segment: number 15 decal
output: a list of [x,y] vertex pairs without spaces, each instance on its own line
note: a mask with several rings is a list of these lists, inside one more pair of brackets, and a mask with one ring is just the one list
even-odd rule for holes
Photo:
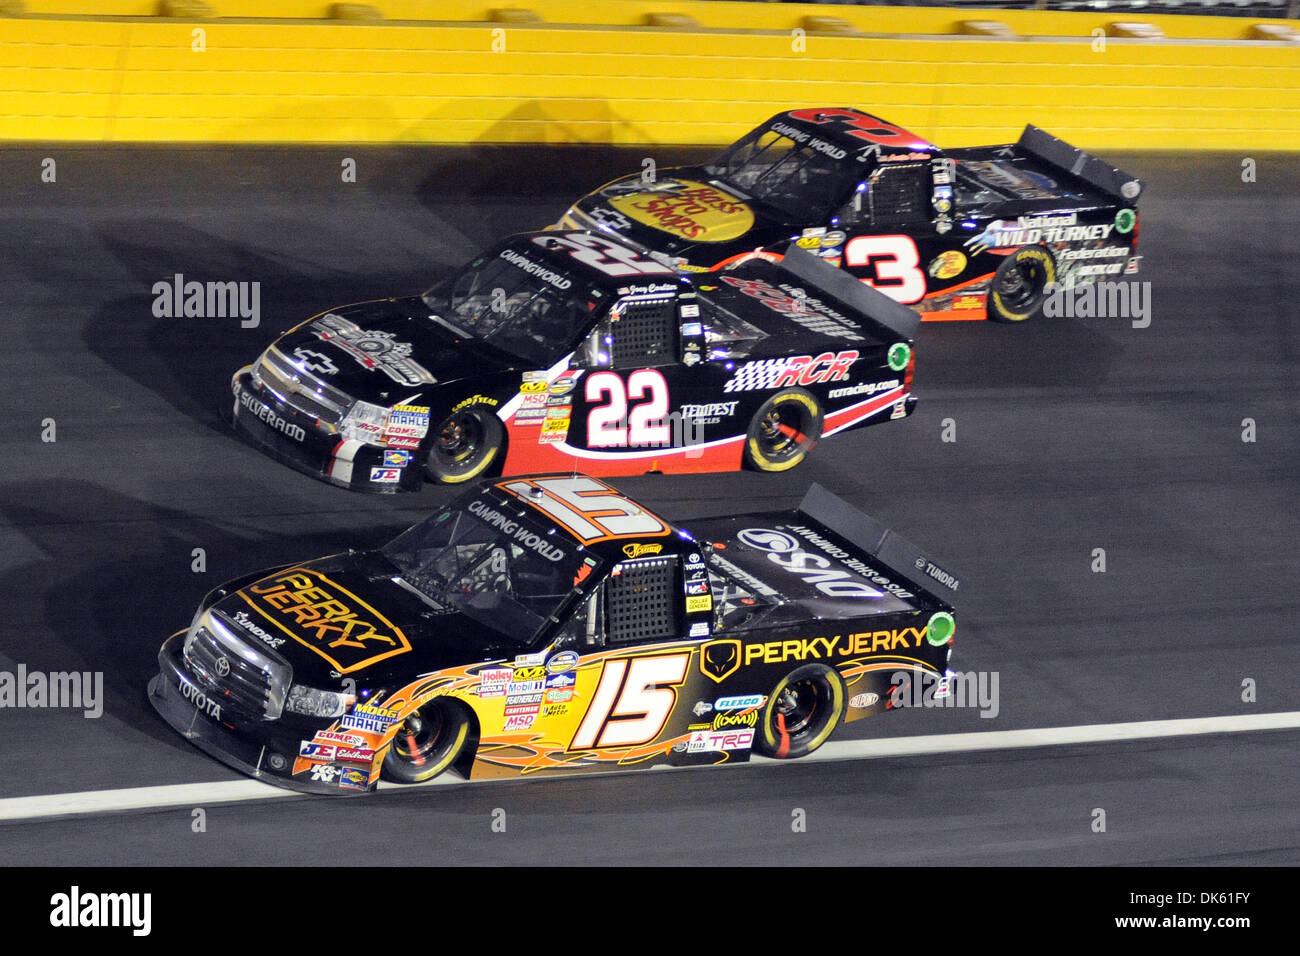
[[685,680],[691,653],[682,653],[629,659],[612,659],[605,662],[592,702],[569,747],[573,750],[636,746],[648,743],[660,735],[677,701],[676,687]]
[[863,282],[903,304],[919,302],[926,293],[925,274],[919,269],[919,255],[914,239],[905,235],[888,235],[884,236],[856,236],[845,245],[844,260],[846,266],[855,268],[874,267],[875,278],[862,278]]
[[[668,413],[669,398],[666,380],[660,372],[643,368],[628,376],[626,388],[621,377],[613,372],[596,372],[586,379],[585,398],[594,405],[607,396],[609,400],[592,408],[588,419],[587,441],[590,448],[642,446],[662,447],[671,443],[670,427],[664,420]],[[642,402],[628,412],[629,401],[643,398]]]

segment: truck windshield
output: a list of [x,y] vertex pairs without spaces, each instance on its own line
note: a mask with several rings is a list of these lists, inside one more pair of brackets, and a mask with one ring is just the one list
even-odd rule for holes
[[478,516],[465,509],[447,509],[407,530],[382,548],[382,552],[399,570],[403,581],[437,604],[449,605],[504,636],[527,645],[575,591],[575,582],[586,578],[595,562],[579,544],[525,522],[480,499],[469,504],[479,510]]
[[760,128],[732,146],[720,157],[704,168],[717,180],[774,207],[792,220],[809,221],[826,217],[845,200],[856,184],[857,171],[844,150],[816,138],[800,143],[770,128]]

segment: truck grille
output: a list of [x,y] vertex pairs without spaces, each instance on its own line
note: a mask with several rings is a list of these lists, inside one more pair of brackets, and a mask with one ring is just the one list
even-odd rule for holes
[[272,391],[282,402],[296,410],[327,425],[337,425],[343,418],[352,403],[350,396],[329,385],[310,373],[297,368],[289,358],[272,345],[253,366],[252,375],[257,384]]
[[199,690],[222,706],[224,712],[247,718],[274,720],[280,718],[291,677],[291,668],[286,662],[263,649],[246,643],[227,626],[217,622],[210,613],[203,615],[187,637],[183,651],[183,662],[186,673]]

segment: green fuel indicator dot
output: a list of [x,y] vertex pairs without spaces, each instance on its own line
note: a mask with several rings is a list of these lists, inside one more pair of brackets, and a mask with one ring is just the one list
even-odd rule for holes
[[892,345],[889,350],[887,359],[889,368],[894,371],[901,371],[906,368],[911,356],[911,350],[909,345],[905,343],[899,342]]
[[927,639],[930,644],[938,646],[947,643],[952,637],[955,631],[955,622],[953,617],[949,612],[937,612],[930,618],[927,630]]

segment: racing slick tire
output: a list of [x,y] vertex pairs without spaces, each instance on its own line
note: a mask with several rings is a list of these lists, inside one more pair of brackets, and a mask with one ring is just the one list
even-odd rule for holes
[[446,484],[459,484],[472,480],[485,472],[500,455],[504,441],[504,429],[500,420],[490,409],[470,407],[450,414],[434,429],[426,460],[425,470],[430,482]]
[[806,390],[798,388],[789,388],[776,393],[761,406],[752,419],[746,437],[744,458],[747,465],[759,471],[783,472],[793,468],[802,462],[813,445],[820,439],[824,423],[824,414],[818,399]]
[[417,783],[432,779],[452,765],[460,755],[470,735],[471,720],[465,706],[446,698],[436,698],[408,716],[396,734],[384,758],[382,768],[384,777],[401,783]]
[[990,284],[987,302],[987,314],[990,319],[1003,322],[1022,322],[1032,317],[1041,308],[1048,293],[1048,286],[1056,281],[1056,264],[1051,252],[1041,245],[1027,245],[1008,256],[995,272]]
[[823,744],[842,719],[846,709],[847,691],[843,680],[837,672],[826,665],[813,663],[801,666],[790,673],[779,682],[761,711],[753,746],[761,755],[781,759],[792,759],[811,753]]

